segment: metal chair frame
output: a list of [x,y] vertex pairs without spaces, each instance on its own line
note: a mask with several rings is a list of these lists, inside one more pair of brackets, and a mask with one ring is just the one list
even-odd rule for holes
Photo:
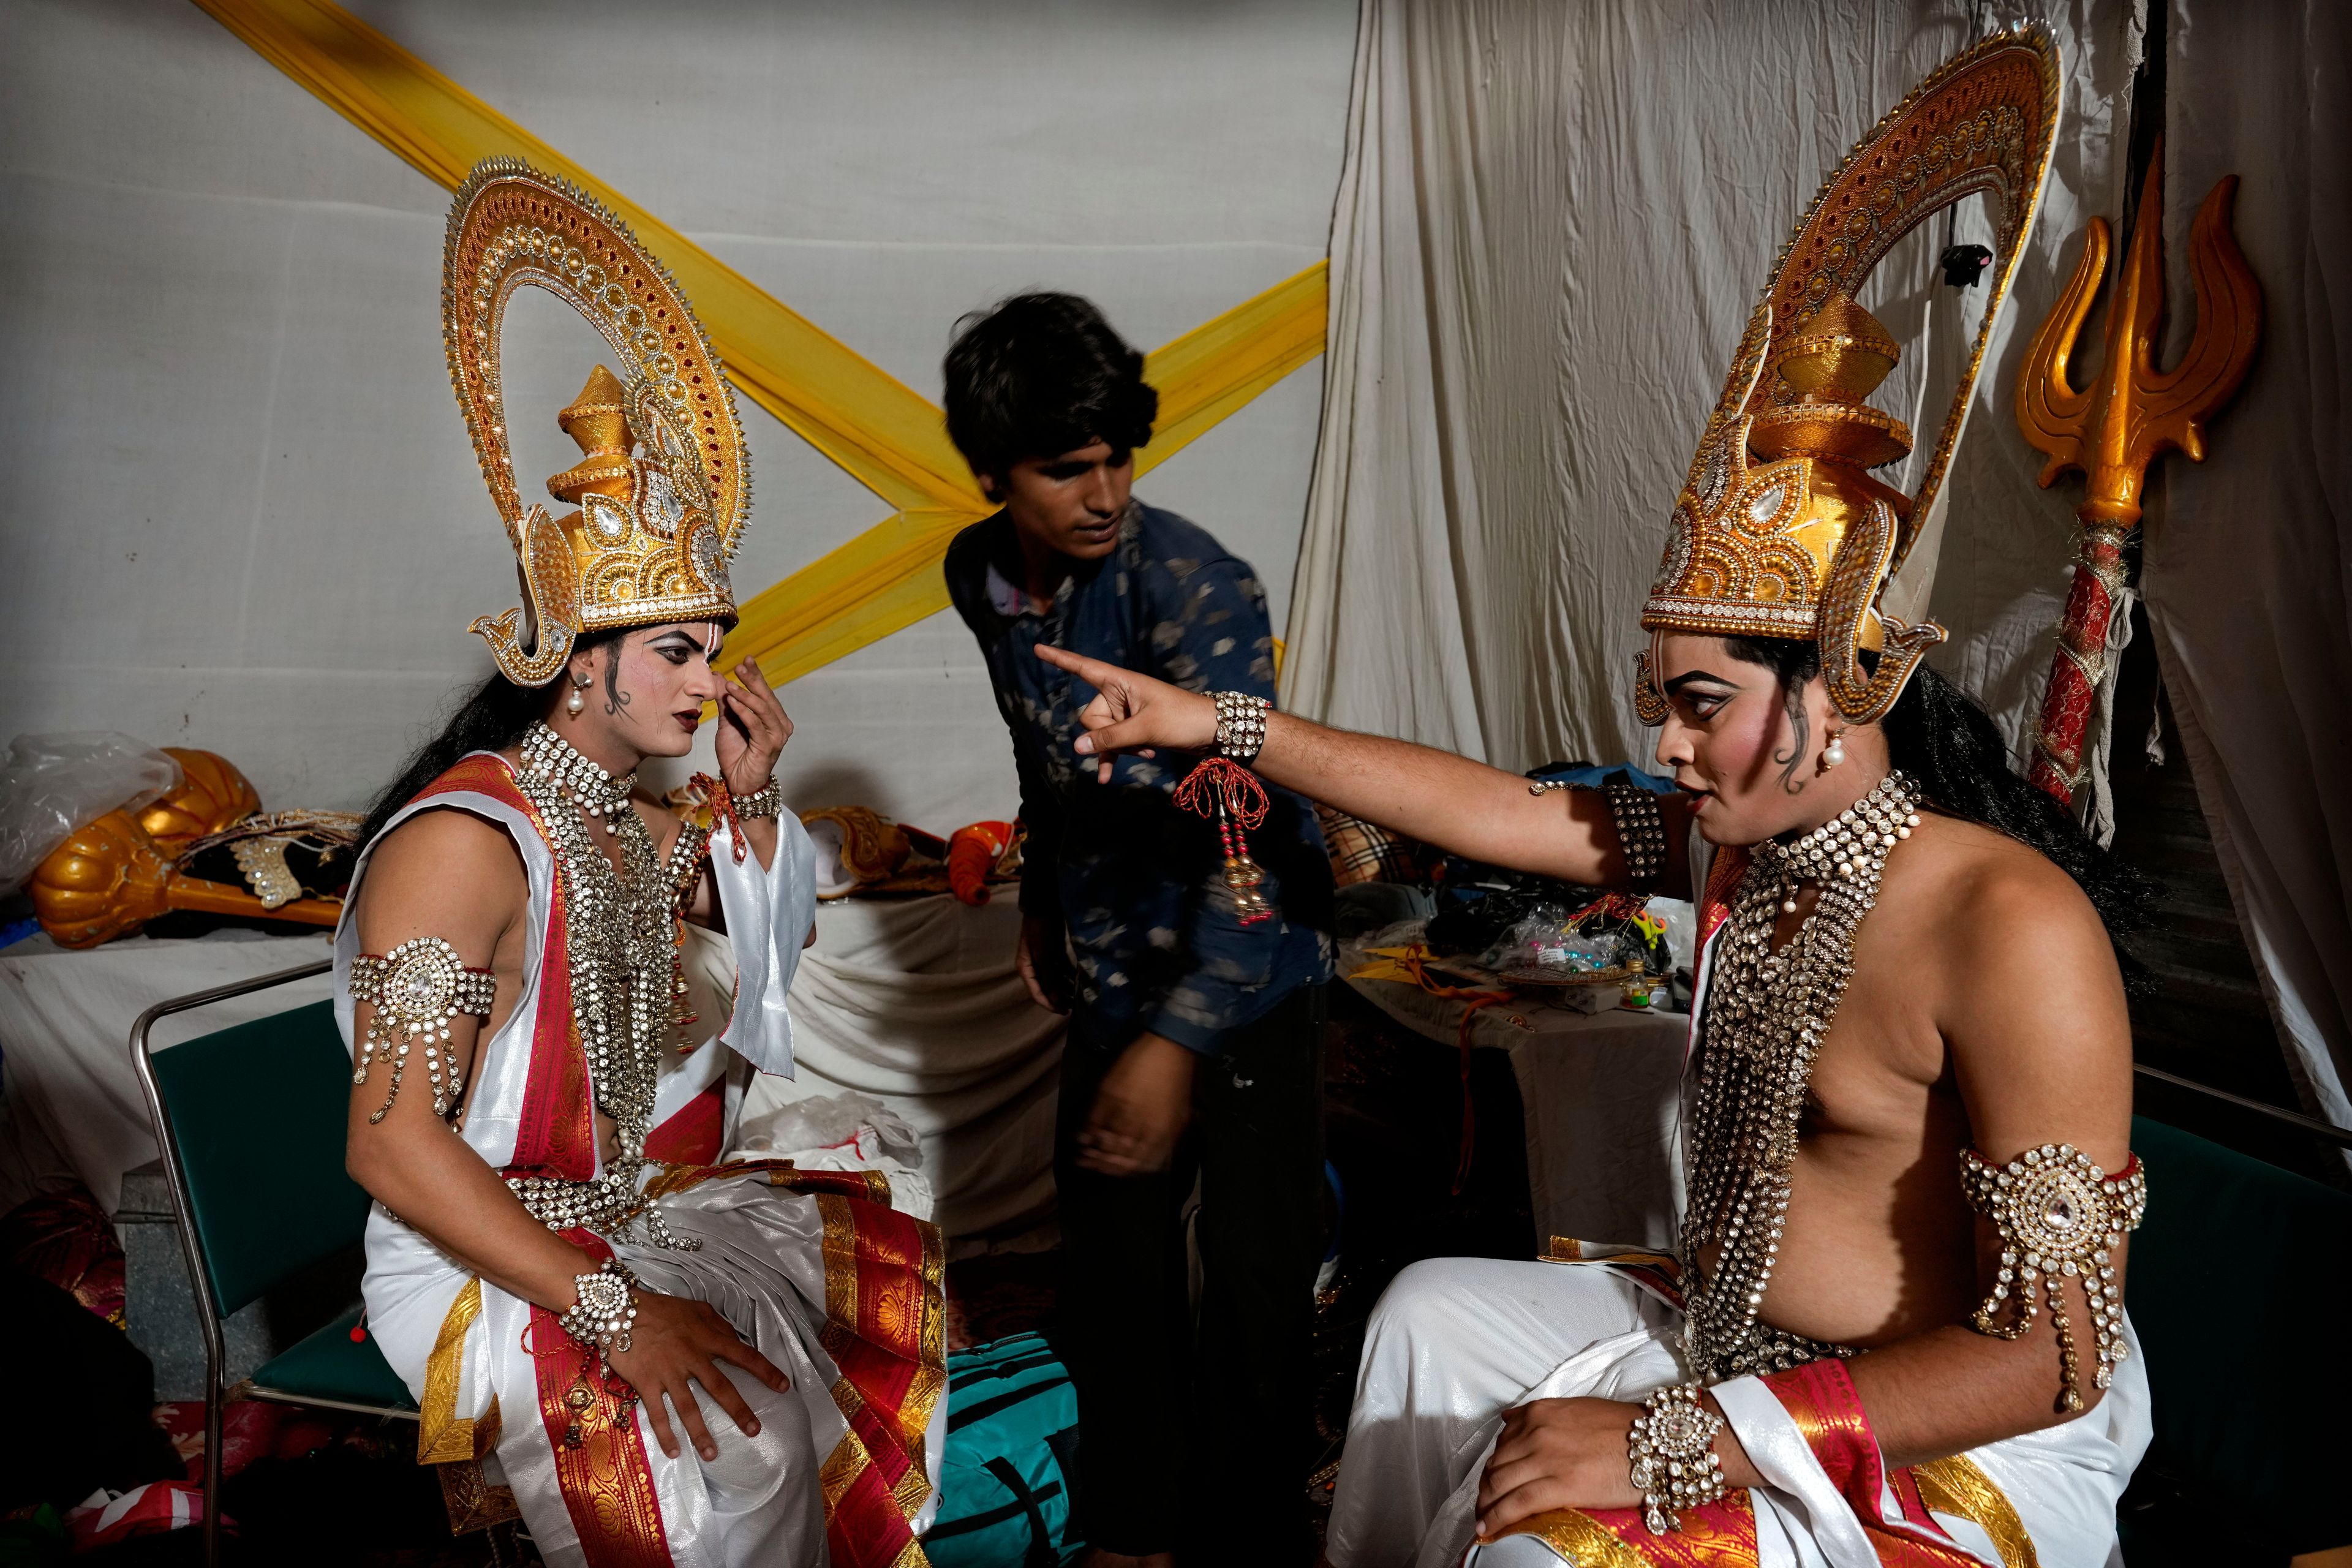
[[[163,1017],[313,976],[330,970],[331,961],[320,960],[278,972],[169,999],[147,1009],[136,1019],[129,1041],[132,1061],[157,1136],[185,1263],[197,1305],[206,1359],[204,1554],[208,1568],[218,1563],[223,1423],[226,1399],[223,1378],[226,1352],[222,1322],[197,1227],[178,1141],[164,1106],[152,1064],[150,1037],[153,1025]],[[415,1420],[416,1412],[329,1399],[302,1398],[257,1386],[252,1394],[282,1402]]]

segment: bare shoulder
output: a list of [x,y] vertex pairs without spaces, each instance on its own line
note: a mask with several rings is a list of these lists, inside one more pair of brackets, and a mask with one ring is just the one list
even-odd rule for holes
[[505,828],[460,808],[446,807],[422,810],[385,834],[370,852],[356,906],[362,942],[373,952],[418,934],[438,934],[465,949],[467,938],[492,942],[522,910],[528,900],[528,877],[519,852]]
[[2037,851],[1989,827],[1936,815],[1913,839],[1915,885],[1933,905],[1936,938],[1922,967],[1936,974],[1937,1022],[1980,1142],[2003,1148],[2062,1138],[2117,1159],[2129,1114],[2131,1044],[2128,1013],[2112,944],[2095,906],[2071,876]]
[[1997,970],[2013,964],[2046,973],[2051,966],[2084,964],[2112,974],[2115,966],[2106,930],[2087,896],[2069,874],[2038,851],[1994,829],[1964,819],[1928,814],[1923,830],[1915,836],[1916,868],[1939,910],[1946,950],[1965,962]]

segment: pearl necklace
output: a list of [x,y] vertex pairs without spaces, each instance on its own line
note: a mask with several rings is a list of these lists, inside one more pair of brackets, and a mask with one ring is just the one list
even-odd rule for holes
[[[1706,1381],[1776,1371],[1851,1350],[1764,1326],[1759,1319],[1786,1225],[1791,1169],[1815,1061],[1852,975],[1853,935],[1874,904],[1891,850],[1918,825],[1916,786],[1895,772],[1841,816],[1790,844],[1759,843],[1715,948],[1701,1036],[1698,1083],[1689,1111],[1689,1157],[1682,1251],[1687,1284],[1684,1346],[1694,1373]],[[1805,879],[1821,882],[1820,900],[1789,942],[1776,952],[1771,942],[1780,914],[1794,912],[1797,889]],[[1707,1241],[1719,1246],[1711,1277],[1703,1276],[1696,1258]]]
[[[673,1240],[638,1194],[663,1045],[674,1019],[672,998],[677,987],[677,882],[658,860],[642,817],[627,802],[635,773],[617,781],[541,723],[524,741],[517,786],[535,806],[553,857],[566,918],[565,950],[575,1018],[595,1105],[614,1120],[617,1152],[598,1178],[583,1184],[553,1178],[509,1178],[509,1185],[550,1228],[623,1229],[640,1215],[654,1242],[690,1251],[698,1243]],[[619,868],[589,835],[580,812],[601,817],[605,833],[619,839]]]
[[618,779],[579,751],[544,722],[535,723],[521,743],[523,760],[529,770],[572,795],[590,816],[601,819],[606,835],[617,835],[621,819],[636,816],[628,804],[637,778],[635,770]]

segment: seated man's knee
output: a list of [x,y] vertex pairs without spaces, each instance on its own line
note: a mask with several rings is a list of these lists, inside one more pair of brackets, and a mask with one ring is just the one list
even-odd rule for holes
[[1475,1305],[1464,1288],[1460,1259],[1433,1258],[1413,1263],[1399,1272],[1375,1303],[1368,1330],[1368,1338],[1400,1334],[1412,1339],[1441,1325],[1458,1322],[1461,1314]]

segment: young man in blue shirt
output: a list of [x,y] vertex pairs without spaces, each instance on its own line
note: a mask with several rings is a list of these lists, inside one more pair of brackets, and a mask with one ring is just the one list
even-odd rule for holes
[[[1013,742],[1028,831],[1018,967],[1038,1004],[1070,1015],[1055,1152],[1065,1257],[1061,1336],[1078,1396],[1084,1458],[1079,1526],[1102,1563],[1307,1562],[1303,1501],[1312,1432],[1309,1341],[1321,1226],[1320,987],[1330,973],[1328,860],[1310,806],[1280,789],[1250,843],[1274,916],[1245,924],[1224,881],[1217,826],[1173,804],[1193,756],[1120,757],[1106,784],[1072,751],[1092,689],[1035,657],[1039,642],[1152,673],[1188,689],[1274,698],[1273,637],[1254,571],[1194,524],[1131,498],[1132,452],[1148,439],[1158,402],[1135,353],[1085,300],[1034,293],[963,321],[945,362],[948,430],[1000,511],[958,535],[945,563],[952,600],[979,641]],[[1181,1211],[1198,1174],[1203,1286],[1198,1335],[1193,1332]]]

